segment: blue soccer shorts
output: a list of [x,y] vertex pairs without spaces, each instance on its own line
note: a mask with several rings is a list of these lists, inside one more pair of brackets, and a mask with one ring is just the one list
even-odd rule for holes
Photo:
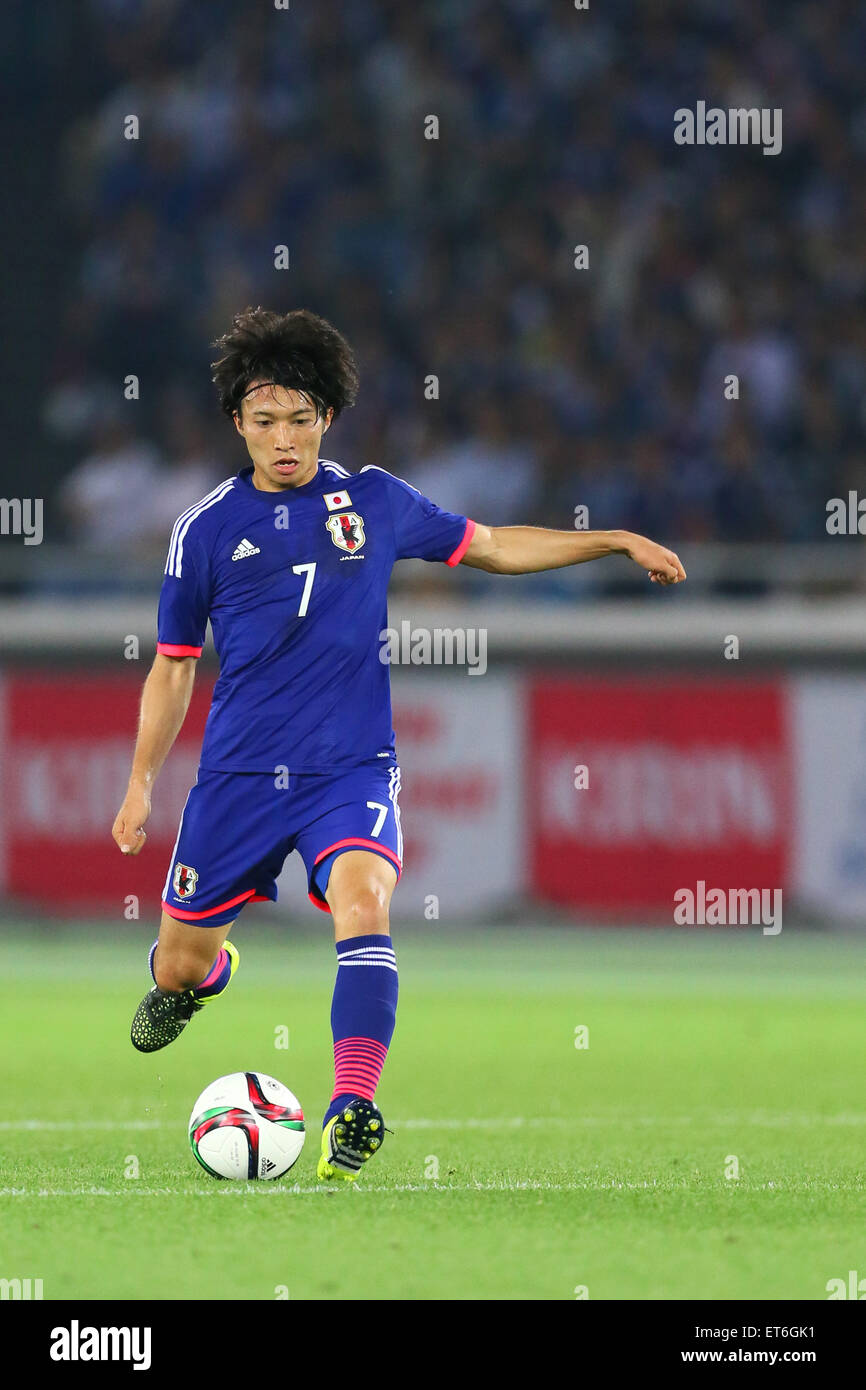
[[203,926],[224,925],[234,920],[248,901],[277,901],[277,880],[289,853],[297,849],[307,869],[309,899],[322,910],[330,911],[324,898],[333,862],[342,852],[361,849],[377,853],[393,864],[399,878],[402,865],[402,837],[399,806],[400,768],[394,762],[374,762],[353,766],[337,774],[288,774],[280,778],[272,774],[199,770],[184,807],[163,894],[162,907],[173,918]]

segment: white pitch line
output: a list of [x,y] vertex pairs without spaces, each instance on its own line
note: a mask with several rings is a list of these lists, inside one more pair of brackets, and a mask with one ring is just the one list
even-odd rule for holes
[[[452,1184],[441,1184],[434,1182],[332,1188],[323,1184],[304,1186],[299,1184],[228,1182],[206,1187],[163,1188],[143,1186],[134,1179],[121,1189],[86,1187],[63,1189],[0,1188],[0,1198],[55,1198],[98,1197],[123,1198],[129,1196],[152,1197],[192,1197],[237,1200],[260,1200],[278,1196],[333,1195],[338,1191],[366,1194],[423,1193],[485,1193],[609,1191],[691,1191],[693,1185],[684,1180],[674,1185],[657,1181],[565,1182],[526,1181],[512,1182],[501,1181]],[[743,1184],[741,1190],[794,1194],[821,1192],[863,1192],[865,1187],[862,1183],[845,1184],[808,1180],[800,1184],[766,1182],[754,1187]],[[725,1190],[742,1186],[725,1182]]]
[[[866,1125],[866,1113],[842,1113],[834,1115],[755,1112],[745,1113],[730,1112],[711,1116],[694,1114],[677,1116],[613,1114],[609,1116],[581,1115],[538,1117],[417,1118],[391,1121],[396,1130],[414,1130],[514,1129],[539,1127],[646,1126],[682,1126],[695,1125],[732,1127],[743,1124],[769,1127],[820,1126],[824,1125],[850,1127]],[[166,1119],[74,1119],[46,1120],[36,1118],[0,1121],[0,1132],[32,1131],[97,1130],[102,1131],[179,1129],[179,1122]]]
[[555,1126],[579,1126],[636,1125],[642,1126],[703,1125],[722,1125],[727,1127],[742,1124],[773,1127],[834,1125],[849,1126],[866,1125],[866,1114],[844,1113],[833,1115],[801,1114],[774,1114],[766,1112],[747,1113],[729,1112],[711,1116],[692,1114],[679,1116],[614,1114],[607,1116],[582,1115],[542,1117],[492,1117],[478,1118],[393,1120],[394,1126],[403,1129],[493,1129]]
[[[611,1123],[601,1118],[585,1117],[541,1117],[531,1118],[510,1116],[506,1117],[422,1119],[395,1120],[391,1122],[406,1130],[514,1128],[563,1125]],[[178,1122],[165,1119],[141,1120],[103,1119],[85,1120],[79,1119],[57,1120],[27,1119],[0,1121],[0,1131],[111,1130],[156,1130],[164,1128],[178,1129]],[[618,1116],[613,1122],[621,1123]]]
[[168,1127],[177,1127],[164,1120],[113,1120],[109,1119],[67,1120],[22,1119],[9,1121],[0,1121],[0,1131],[11,1131],[108,1130],[152,1130]]
[[[13,1188],[0,1189],[0,1197],[53,1197],[66,1198],[87,1196],[116,1198],[130,1196],[157,1197],[198,1197],[237,1200],[259,1200],[267,1197],[313,1195],[333,1196],[337,1191],[376,1193],[412,1192],[514,1192],[523,1190],[566,1191],[595,1188],[603,1185],[574,1183],[563,1184],[540,1182],[438,1184],[434,1182],[415,1184],[396,1183],[392,1185],[330,1188],[322,1184],[303,1186],[297,1184],[229,1182],[207,1187],[160,1188],[144,1186],[130,1179],[128,1188],[112,1189],[85,1187],[66,1189],[41,1188],[37,1189]],[[655,1184],[627,1184],[631,1187],[649,1187]]]

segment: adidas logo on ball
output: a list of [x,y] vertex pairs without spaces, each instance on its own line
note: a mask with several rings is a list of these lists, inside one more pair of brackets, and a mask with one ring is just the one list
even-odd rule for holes
[[253,545],[247,538],[243,538],[234,551],[232,558],[233,561],[260,553],[260,548]]

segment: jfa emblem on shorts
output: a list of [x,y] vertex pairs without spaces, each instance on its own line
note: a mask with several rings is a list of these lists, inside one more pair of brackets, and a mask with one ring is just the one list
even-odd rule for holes
[[176,896],[182,899],[191,897],[195,891],[198,879],[198,872],[193,868],[179,862],[175,865],[173,877],[173,885]]
[[354,512],[349,512],[328,517],[326,524],[331,534],[333,542],[336,546],[351,553],[361,548],[365,541],[365,534],[362,516]]

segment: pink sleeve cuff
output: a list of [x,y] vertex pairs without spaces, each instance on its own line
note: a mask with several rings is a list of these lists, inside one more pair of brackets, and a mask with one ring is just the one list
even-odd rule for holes
[[197,646],[181,645],[157,642],[157,653],[175,657],[193,656],[200,657],[203,647]]
[[450,567],[456,566],[461,561],[473,538],[476,528],[476,524],[473,520],[467,519],[465,532],[461,541],[450,557],[446,560],[446,564]]

